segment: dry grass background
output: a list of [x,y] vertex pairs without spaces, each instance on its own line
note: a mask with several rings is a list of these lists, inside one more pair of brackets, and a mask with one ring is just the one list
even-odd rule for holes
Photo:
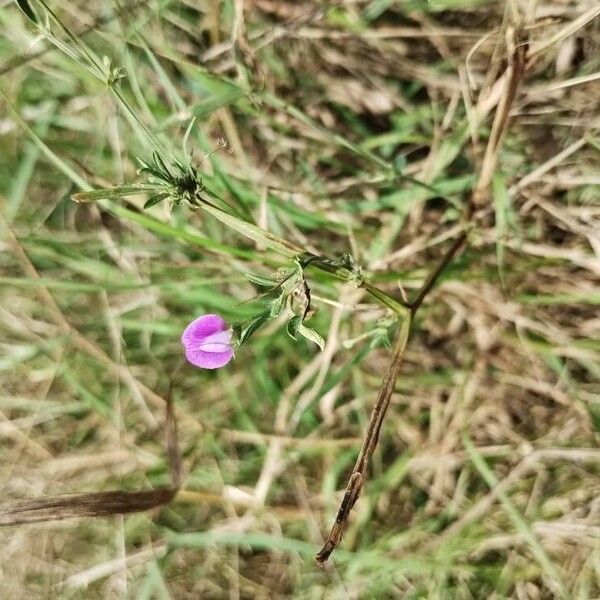
[[[279,265],[263,249],[184,209],[152,208],[152,219],[137,211],[145,198],[127,199],[134,211],[120,214],[115,205],[79,206],[69,199],[83,180],[96,187],[137,180],[134,156],[148,157],[149,150],[104,88],[64,52],[48,49],[12,1],[0,9],[0,207],[3,223],[0,250],[0,484],[4,501],[75,492],[168,486],[163,399],[172,384],[184,470],[183,488],[168,506],[135,515],[39,523],[1,529],[0,592],[1,598],[592,598],[600,596],[600,316],[600,136],[600,11],[596,1],[361,1],[329,3],[261,0],[150,2],[116,15],[112,2],[94,4],[62,1],[51,3],[60,19],[98,51],[124,67],[123,88],[149,127],[178,149],[192,113],[199,117],[191,141],[205,181],[262,226],[311,251],[332,256],[350,252],[379,286],[398,296],[401,287],[411,296],[461,229],[461,209],[476,182],[501,89],[496,82],[507,66],[507,26],[516,26],[532,57],[516,95],[490,188],[469,231],[468,246],[444,273],[417,318],[369,477],[341,549],[323,570],[312,560],[333,518],[390,353],[384,342],[390,316],[359,289],[311,274],[316,314],[311,323],[327,340],[324,352],[288,338],[276,322],[264,328],[227,368],[212,374],[181,365],[180,331],[196,315],[216,310],[233,321],[251,316],[254,289],[243,273],[268,273]],[[442,192],[390,178],[385,161]],[[202,158],[226,139],[230,149]],[[44,141],[35,144],[20,119]]]

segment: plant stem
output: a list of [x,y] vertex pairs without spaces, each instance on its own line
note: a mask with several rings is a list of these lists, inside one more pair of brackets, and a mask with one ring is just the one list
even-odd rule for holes
[[[464,231],[453,243],[424,283],[415,299],[407,305],[399,305],[406,315],[402,322],[396,340],[389,365],[379,390],[378,395],[371,413],[367,430],[356,462],[350,477],[334,523],[323,547],[316,556],[316,560],[321,566],[340,543],[348,523],[349,514],[360,495],[367,473],[368,466],[377,444],[382,424],[389,405],[396,381],[399,375],[403,357],[408,341],[411,325],[419,308],[427,295],[433,288],[439,277],[461,248],[468,237]],[[409,309],[407,314],[405,306]]]
[[[381,426],[392,395],[408,339],[410,326],[418,310],[440,276],[463,246],[467,239],[467,228],[459,235],[426,280],[413,301],[408,303],[409,313],[402,323],[394,348],[392,357],[372,411],[367,431],[356,463],[348,482],[335,522],[323,547],[316,556],[316,561],[322,565],[340,543],[348,522],[350,512],[359,496],[366,477],[368,465],[377,443]],[[498,103],[491,132],[477,182],[468,201],[465,213],[465,220],[467,224],[472,221],[477,207],[483,205],[497,164],[499,149],[508,124],[511,107],[525,70],[526,45],[515,44],[515,31],[511,28],[507,33],[507,43],[510,53],[506,74],[506,81],[504,95]]]
[[434,286],[437,280],[464,244],[467,238],[467,233],[463,232],[456,239],[441,260],[437,267],[433,270],[419,291],[417,296],[414,301],[410,302],[409,305],[413,314],[417,311],[425,298]]
[[413,316],[412,311],[402,322],[394,347],[392,357],[372,410],[367,431],[356,462],[348,483],[335,521],[325,544],[316,557],[318,563],[323,564],[340,542],[347,526],[349,514],[360,494],[366,476],[369,463],[378,441],[381,428],[401,366],[408,339]]

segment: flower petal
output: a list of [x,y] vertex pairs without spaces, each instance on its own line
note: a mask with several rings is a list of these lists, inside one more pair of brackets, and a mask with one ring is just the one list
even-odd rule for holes
[[228,351],[230,349],[230,345],[226,344],[214,343],[210,343],[204,342],[199,345],[198,349],[204,352],[211,353],[220,353]]
[[222,332],[227,330],[228,326],[224,319],[218,315],[214,314],[207,314],[196,319],[187,326],[182,335],[181,341],[186,348],[192,344],[197,344],[201,342],[206,338],[216,333]]
[[200,348],[205,351],[210,352],[223,352],[231,347],[232,331],[228,330],[209,335],[200,342]]
[[219,368],[227,364],[233,357],[234,353],[232,348],[227,349],[225,352],[207,352],[197,348],[186,347],[186,359],[192,364],[198,367],[208,369],[214,369]]
[[187,360],[195,366],[208,369],[215,369],[226,365],[233,357],[232,331],[224,320],[219,315],[209,314],[198,318],[188,325],[184,331],[181,340],[184,346]]

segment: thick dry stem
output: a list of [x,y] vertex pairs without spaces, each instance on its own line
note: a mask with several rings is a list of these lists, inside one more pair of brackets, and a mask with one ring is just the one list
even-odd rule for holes
[[[366,478],[369,461],[375,449],[381,428],[399,372],[408,339],[410,326],[416,313],[440,276],[463,246],[467,240],[466,228],[455,240],[420,289],[414,301],[408,303],[409,314],[402,323],[394,348],[393,354],[370,417],[369,425],[357,461],[351,475],[334,524],[323,547],[316,556],[317,562],[322,565],[340,543],[347,526],[350,512],[358,498]],[[496,111],[491,133],[479,174],[478,180],[466,207],[465,218],[468,224],[473,218],[477,207],[482,205],[486,198],[493,174],[497,165],[499,149],[509,120],[509,114],[525,69],[527,45],[515,43],[515,31],[510,27],[507,33],[507,44],[510,54],[507,68],[505,72],[506,84],[504,95]]]
[[334,523],[325,544],[316,557],[318,563],[323,564],[340,543],[348,523],[349,514],[360,495],[367,473],[369,462],[377,444],[381,428],[400,370],[405,349],[407,344],[412,321],[427,294],[431,291],[440,275],[462,247],[467,237],[466,233],[462,233],[451,246],[423,285],[415,300],[409,304],[410,310],[402,323],[396,341],[388,369],[384,378],[370,416],[368,428],[358,457],[348,483]]
[[359,496],[366,477],[369,462],[377,444],[381,428],[399,373],[408,338],[413,313],[411,312],[403,321],[395,343],[392,358],[378,394],[377,399],[371,413],[369,424],[361,449],[349,481],[334,524],[323,548],[316,556],[317,562],[321,564],[325,562],[331,553],[340,543],[348,522],[349,514]]

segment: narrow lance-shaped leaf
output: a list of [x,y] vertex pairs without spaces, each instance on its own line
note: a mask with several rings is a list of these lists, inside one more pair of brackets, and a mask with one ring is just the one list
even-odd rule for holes
[[195,115],[191,120],[186,130],[182,140],[182,146],[183,154],[186,158],[188,155],[188,143],[190,135],[197,118]]
[[152,196],[146,201],[143,208],[147,209],[157,204],[169,196],[168,195],[167,193],[160,193]]
[[30,20],[36,24],[38,24],[39,20],[37,15],[28,0],[16,0],[17,4],[21,10]]
[[90,191],[86,191],[75,193],[71,197],[75,202],[79,203],[96,201],[106,199],[116,199],[135,194],[151,191],[156,189],[155,187],[143,185],[125,185],[112,188],[103,189]]
[[270,278],[264,277],[249,273],[244,273],[245,277],[255,284],[259,286],[268,288],[276,286],[277,282]]
[[273,319],[277,318],[281,313],[284,307],[285,299],[285,294],[280,294],[277,298],[272,301],[270,307],[270,318]]
[[288,258],[292,258],[302,253],[302,249],[280,238],[257,226],[233,216],[213,205],[206,202],[202,202],[201,207],[230,228],[260,244],[267,246]]
[[298,329],[298,333],[310,341],[314,342],[320,349],[322,351],[324,348],[325,343],[323,338],[314,330],[300,323]]
[[301,324],[301,316],[293,316],[288,322],[286,327],[288,335],[295,340],[299,328]]
[[247,342],[248,339],[265,323],[270,319],[270,309],[260,314],[249,322],[247,325],[242,328],[240,333],[239,340],[239,344],[240,346]]

